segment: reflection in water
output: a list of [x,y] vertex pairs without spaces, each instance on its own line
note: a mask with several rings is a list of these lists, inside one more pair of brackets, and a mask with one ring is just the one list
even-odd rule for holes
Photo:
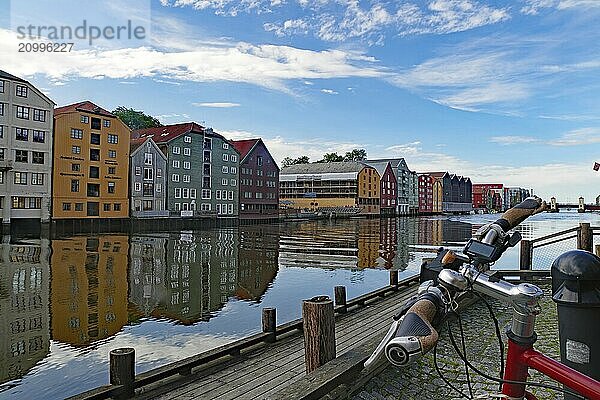
[[49,313],[49,245],[48,240],[32,240],[25,242],[10,243],[10,237],[5,237],[0,249],[0,384],[21,377],[48,355],[50,346]]
[[76,346],[85,346],[115,334],[128,322],[127,305],[127,281],[128,237],[124,235],[113,235],[94,237],[74,237],[69,239],[52,241],[52,256],[51,260],[52,270],[51,293],[52,330],[52,339]]
[[[184,342],[208,343],[210,338],[219,338],[219,343],[260,330],[260,309],[255,305],[276,306],[280,323],[296,318],[301,299],[324,293],[336,284],[348,285],[348,294],[353,297],[382,286],[388,281],[387,269],[401,270],[405,277],[417,271],[422,260],[431,256],[431,250],[441,246],[455,246],[471,237],[473,230],[497,216],[476,216],[461,218],[399,218],[301,222],[221,228],[199,231],[127,235],[76,236],[49,241],[42,239],[22,241],[4,237],[0,250],[0,396],[26,396],[67,377],[79,377],[65,393],[62,386],[49,397],[62,397],[106,383],[106,350],[115,347],[132,346],[139,350],[140,359],[152,360],[155,366],[165,361],[154,349],[169,340],[170,350],[182,358],[188,355],[176,353]],[[572,227],[580,221],[550,214],[545,221],[523,225],[521,230],[526,238]],[[518,264],[517,249],[507,255],[505,267]],[[86,377],[77,374],[83,369]]]

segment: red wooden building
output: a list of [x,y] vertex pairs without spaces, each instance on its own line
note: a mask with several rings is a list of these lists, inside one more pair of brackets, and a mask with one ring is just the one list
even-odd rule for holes
[[503,184],[473,184],[473,195],[472,200],[474,209],[484,209],[489,210],[493,209],[499,211],[503,210]]
[[240,154],[239,195],[240,202],[239,213],[239,219],[273,219],[278,218],[279,202],[279,168],[261,138],[256,139],[231,141],[230,142]]
[[396,213],[397,201],[397,192],[398,188],[397,184],[397,180],[390,162],[383,161],[381,162],[365,162],[365,164],[374,168],[375,168],[380,176],[380,213],[383,215],[388,215]]
[[419,209],[418,207],[419,214],[429,214],[433,213],[433,185],[436,180],[434,177],[428,174],[418,174],[418,199]]

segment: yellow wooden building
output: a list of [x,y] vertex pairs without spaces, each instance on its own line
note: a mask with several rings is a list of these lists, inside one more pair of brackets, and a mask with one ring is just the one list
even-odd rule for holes
[[360,162],[350,162],[338,162],[299,164],[286,167],[280,171],[280,203],[288,208],[307,211],[316,211],[340,213],[353,210],[361,214],[380,214],[380,177],[376,169]]
[[127,218],[129,210],[128,189],[130,139],[131,131],[117,116],[89,101],[86,101],[54,109],[54,146],[52,219],[89,218]]

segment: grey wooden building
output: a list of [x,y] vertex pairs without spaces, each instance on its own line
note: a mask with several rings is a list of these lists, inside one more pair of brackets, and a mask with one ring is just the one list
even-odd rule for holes
[[143,218],[166,217],[170,216],[167,207],[167,158],[155,143],[151,137],[131,140],[130,165],[130,216],[134,218]]

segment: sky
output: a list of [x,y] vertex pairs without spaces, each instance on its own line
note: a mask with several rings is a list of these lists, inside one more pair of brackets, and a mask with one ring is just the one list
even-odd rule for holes
[[[232,139],[262,137],[277,161],[307,154],[313,162],[327,152],[344,153],[354,148],[365,148],[370,158],[405,157],[410,168],[418,172],[445,171],[471,177],[474,183],[494,183],[531,188],[541,197],[576,202],[581,195],[590,203],[600,194],[600,174],[591,168],[600,157],[600,0],[240,0],[116,0],[79,2],[72,0],[0,0],[0,69],[28,79],[61,106],[86,99],[110,110],[122,105],[156,116],[165,124],[196,121]],[[87,24],[103,27],[124,24],[129,20],[146,29],[144,39],[76,40],[71,53],[18,53],[19,43],[65,42],[54,38],[19,38],[18,26],[80,26],[85,18]]]

